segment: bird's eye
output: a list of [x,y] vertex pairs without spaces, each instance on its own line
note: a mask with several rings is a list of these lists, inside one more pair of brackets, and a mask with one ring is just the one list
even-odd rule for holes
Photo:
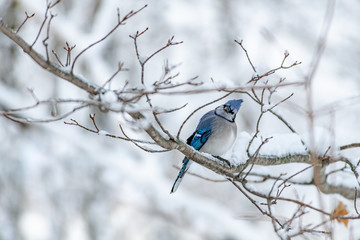
[[233,114],[233,112],[230,106],[226,105],[224,105],[224,108],[225,112],[232,114]]

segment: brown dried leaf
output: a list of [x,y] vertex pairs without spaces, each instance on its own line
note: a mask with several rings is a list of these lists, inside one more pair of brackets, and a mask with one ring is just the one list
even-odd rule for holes
[[343,223],[347,228],[348,224],[348,219],[339,219],[336,217],[343,217],[347,215],[349,213],[345,205],[340,201],[336,208],[332,211],[332,216],[329,218],[333,221],[335,218],[339,223]]

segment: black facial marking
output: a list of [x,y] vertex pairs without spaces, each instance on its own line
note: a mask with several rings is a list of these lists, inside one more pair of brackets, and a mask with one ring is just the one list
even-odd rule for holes
[[224,111],[231,114],[234,114],[234,112],[229,105],[224,105]]

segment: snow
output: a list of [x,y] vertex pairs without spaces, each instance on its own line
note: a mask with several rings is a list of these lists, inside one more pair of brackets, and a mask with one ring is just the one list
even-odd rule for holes
[[148,57],[140,55],[139,58],[140,63],[142,64],[146,61]]
[[102,136],[105,136],[109,134],[107,131],[101,130],[100,130],[98,134]]
[[85,224],[80,217],[76,217],[72,219],[71,219],[69,224],[73,227],[67,231],[66,234],[67,239],[72,240],[82,239],[86,239],[87,237]]
[[59,67],[62,71],[69,74],[71,71],[72,65],[67,65],[69,66],[63,66],[65,67],[59,66]]
[[34,211],[32,212],[26,212],[21,216],[20,223],[20,227],[23,235],[28,237],[27,238],[27,239],[32,240],[38,240],[49,239],[50,235],[50,230],[49,221],[46,216],[43,215],[38,212]]
[[274,106],[273,104],[269,104],[265,103],[263,106],[263,111],[267,111],[271,110]]
[[118,97],[115,91],[108,90],[106,91],[105,92],[101,94],[101,100],[106,103],[111,105],[112,104],[117,102],[118,101]]
[[231,165],[235,166],[241,164],[245,163],[248,158],[248,156],[246,152],[247,147],[251,138],[251,136],[246,132],[241,132],[238,136],[235,142],[232,150],[232,154],[230,159]]
[[326,155],[324,154],[330,155],[333,151],[335,147],[334,144],[334,139],[331,132],[328,130],[322,127],[316,126],[312,132],[307,132],[303,134],[302,133],[302,138],[304,141],[308,149],[310,148],[312,141],[313,143],[313,147],[317,155],[322,156]]
[[[255,138],[249,150],[249,154],[252,155],[257,151],[263,140],[269,138],[267,143],[262,145],[259,152],[259,156],[276,156],[280,157],[285,156],[299,154],[307,154],[306,147],[302,144],[300,136],[296,134],[290,133],[292,134],[272,134],[268,136],[262,136]],[[244,164],[248,158],[249,158],[246,151],[252,136],[245,132],[241,132],[238,137],[233,147],[231,159],[231,163],[234,165]]]
[[[260,151],[260,155],[275,156],[284,156],[298,154],[307,154],[306,147],[302,144],[301,139],[302,138],[298,135],[293,133],[288,133],[290,134],[273,134],[270,136],[263,137],[263,139],[268,138],[270,138],[267,143],[266,143],[262,146]],[[257,138],[257,145],[255,142],[254,147],[250,148],[254,151],[261,143],[259,138]]]

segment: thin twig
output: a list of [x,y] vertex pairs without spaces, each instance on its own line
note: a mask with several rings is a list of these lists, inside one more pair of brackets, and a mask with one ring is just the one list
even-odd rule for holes
[[243,40],[239,41],[238,40],[234,40],[239,46],[240,44],[240,46],[243,50],[245,53],[249,63],[250,63],[250,64],[252,68],[255,73],[257,72],[248,54],[248,52],[243,45]]
[[146,148],[142,146],[135,141],[131,138],[127,136],[123,129],[121,125],[119,123],[119,128],[120,126],[121,131],[128,140],[134,144],[134,145],[147,152],[154,153],[160,153],[167,152],[170,151],[166,149],[162,150],[155,150]]
[[135,50],[137,58],[141,68],[141,76],[140,81],[141,79],[141,84],[143,84],[145,83],[144,76],[145,69],[145,65],[149,60],[162,51],[171,46],[177,45],[183,43],[183,41],[178,42],[174,42],[174,36],[173,36],[168,40],[167,44],[162,47],[151,54],[149,57],[145,58],[142,57],[139,51],[138,45],[137,41],[139,37],[143,35],[149,28],[147,28],[141,32],[137,31],[134,35],[129,35],[129,37],[133,39],[134,43]]
[[279,220],[274,217],[275,216],[269,214],[269,213],[265,211],[257,204],[255,200],[248,195],[234,180],[230,179],[228,179],[246,198],[262,213],[262,214],[267,216],[274,220],[275,221],[280,225],[278,226],[282,226],[282,225],[279,221]]
[[62,63],[57,54],[53,49],[52,51],[53,55],[54,55],[58,62],[62,67],[64,67],[63,63]]
[[90,94],[95,94],[99,87],[95,84],[89,82],[73,74],[66,70],[61,68],[56,64],[54,64],[50,61],[46,61],[46,59],[32,48],[32,46],[28,44],[10,28],[6,26],[2,19],[0,19],[0,31],[8,37],[15,43],[22,48],[23,51],[27,54],[40,66],[47,71],[65,80],[86,91]]
[[[149,90],[141,90],[142,95],[143,94],[150,94],[171,95],[179,95],[188,94],[186,95],[205,93],[218,92],[245,93],[245,91],[247,91],[267,89],[270,87],[277,87],[282,88],[292,86],[304,86],[304,82],[293,82],[291,83],[286,83],[271,85],[267,85],[247,86],[225,87],[203,88],[194,89],[190,89],[174,91],[159,91],[165,89],[166,90],[169,88],[161,88]],[[121,92],[124,93],[130,93],[130,94],[134,93],[134,89],[128,89]]]
[[71,68],[70,72],[73,73],[73,70],[75,66],[75,64],[81,55],[94,46],[100,43],[106,39],[111,35],[112,35],[115,30],[120,26],[125,24],[128,19],[129,19],[147,7],[147,4],[135,11],[132,10],[121,19],[120,18],[119,8],[117,11],[118,11],[117,17],[118,17],[117,23],[105,36],[91,44],[84,49],[75,57],[73,62]]
[[357,208],[357,199],[358,193],[357,195],[358,191],[356,186],[355,188],[354,199],[354,208],[356,213],[360,216],[360,214]]
[[124,64],[125,63],[119,62],[118,64],[118,68],[114,74],[101,86],[101,88],[105,88],[106,85],[109,84],[109,89],[110,87],[110,83],[119,72],[123,71],[127,71],[129,69],[123,68]]
[[340,146],[340,150],[344,150],[352,148],[359,148],[360,147],[360,143],[353,143],[351,144]]
[[72,119],[69,120],[72,122],[64,122],[64,124],[68,125],[72,125],[77,126],[85,130],[93,133],[97,133],[99,132],[98,130],[94,130],[84,126],[84,125],[79,124],[76,120]]
[[50,14],[50,18],[47,26],[47,30],[46,33],[47,33],[46,37],[43,41],[43,45],[45,46],[46,58],[48,62],[49,60],[48,45],[48,43],[47,42],[50,37],[50,28],[51,22],[54,17],[56,17],[56,15],[51,13]]
[[267,111],[273,110],[273,109],[282,103],[286,101],[291,98],[294,94],[295,93],[291,93],[289,96],[283,99],[266,110]]
[[30,47],[32,48],[34,46],[38,39],[46,22],[48,18],[48,11],[55,6],[61,1],[60,0],[56,1],[53,5],[51,2],[47,2],[46,10],[45,11],[45,15],[44,19],[42,23],[35,39],[31,45]]
[[24,24],[25,24],[27,20],[35,16],[35,13],[33,13],[33,14],[29,16],[27,12],[25,11],[26,18],[24,20],[15,32],[17,34]]
[[[360,216],[351,216],[343,217],[335,216],[331,213],[325,211],[319,208],[315,207],[311,205],[298,200],[289,198],[281,197],[275,197],[275,196],[271,199],[278,201],[283,201],[293,203],[313,210],[317,212],[327,216],[332,217],[335,219],[360,219]],[[256,191],[246,186],[244,182],[242,182],[242,186],[246,189],[245,190],[252,194],[256,196],[264,199],[268,199],[268,196],[262,193]]]
[[221,100],[227,97],[233,93],[231,92],[228,93],[223,96],[212,101],[201,106],[196,109],[190,114],[188,116],[183,122],[180,127],[177,134],[176,138],[178,139],[180,138],[180,134],[182,130],[183,127],[188,120],[198,111],[205,107]]
[[162,114],[170,113],[181,110],[181,109],[185,108],[188,104],[189,103],[185,103],[185,104],[179,107],[171,109],[160,111],[156,111],[156,113],[157,115]]
[[[189,171],[185,174],[200,178],[201,179],[205,180],[210,182],[219,183],[227,182],[229,180],[225,179],[213,179],[205,177],[199,174],[194,173],[190,171]],[[179,170],[181,169],[181,168],[175,165],[173,165],[173,167]]]
[[152,109],[152,111],[154,118],[158,125],[161,129],[169,138],[169,139],[173,139],[173,137],[171,133],[167,130],[165,128],[158,117],[157,118],[157,114],[156,111],[153,110],[153,106],[151,102],[151,100],[147,94],[145,94],[146,100],[149,105],[150,109]]
[[[265,77],[269,76],[275,73],[279,70],[284,69],[288,69],[298,65],[302,63],[297,61],[296,61],[291,64],[287,66],[284,66],[284,63],[286,59],[289,55],[289,53],[285,51],[283,59],[279,67],[271,69],[264,73],[259,75],[259,74],[254,75],[247,83],[254,83],[254,85],[261,79]],[[285,79],[280,79],[280,84],[283,80]]]
[[[248,172],[247,172],[243,178],[245,180],[251,171],[255,163],[254,158],[255,160],[258,156],[260,152],[260,151],[264,144],[268,143],[269,140],[273,138],[274,137],[269,137],[264,139],[255,152],[246,162],[242,168],[238,175],[239,177],[249,164],[250,162],[252,163],[250,168]],[[249,152],[248,153],[249,155]]]
[[273,114],[275,116],[288,127],[289,130],[293,133],[297,133],[293,128],[282,116],[275,112],[271,109],[269,109],[269,112]]
[[79,111],[81,109],[85,108],[89,106],[89,104],[85,104],[74,108],[70,111],[55,118],[47,119],[40,119],[24,118],[11,115],[11,113],[5,113],[7,112],[0,114],[11,120],[16,122],[29,124],[32,123],[46,123],[58,121],[63,119],[69,116],[75,112]]
[[283,182],[277,187],[279,188],[283,185],[285,185],[289,180],[298,175],[301,173],[302,173],[307,170],[313,167],[311,164],[310,166],[308,166],[292,175],[289,177],[283,180]]
[[152,54],[147,58],[145,60],[143,63],[144,64],[149,61],[149,60],[160,52],[169,47],[170,46],[181,44],[183,43],[183,41],[175,42],[173,42],[174,38],[174,36],[172,36],[168,41],[166,45],[163,47],[159,49]]
[[50,8],[49,6],[50,10],[52,8],[61,2],[61,0],[57,0],[57,1],[53,3],[49,2],[49,3]]
[[67,41],[66,43],[66,47],[64,47],[64,49],[67,53],[67,56],[65,66],[70,66],[71,64],[71,52],[76,46],[76,44],[72,46],[71,47]]
[[[70,125],[77,126],[85,130],[96,134],[100,134],[100,130],[97,126],[95,118],[95,114],[89,114],[89,116],[92,121],[95,128],[95,130],[89,128],[77,122],[76,120],[70,119],[73,122],[64,122],[64,124]],[[130,141],[130,139],[128,138],[123,137],[107,133],[103,134],[107,137],[123,140],[128,141]],[[145,144],[156,145],[156,144],[157,143],[144,140],[135,139],[131,139],[133,141],[139,143]]]

